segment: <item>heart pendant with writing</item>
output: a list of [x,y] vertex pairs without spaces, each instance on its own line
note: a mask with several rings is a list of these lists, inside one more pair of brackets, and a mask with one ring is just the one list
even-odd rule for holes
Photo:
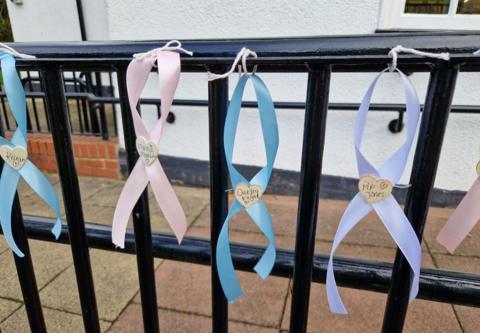
[[28,158],[28,153],[25,148],[21,146],[17,146],[13,148],[6,145],[0,146],[0,155],[6,163],[16,170],[21,169],[24,165]]
[[251,185],[243,183],[239,183],[236,187],[234,193],[237,200],[240,204],[246,208],[250,207],[254,204],[261,198],[262,192],[262,187],[259,185]]
[[372,176],[368,175],[360,178],[358,185],[359,190],[362,195],[369,204],[372,204],[383,200],[387,198],[392,192],[393,186],[390,180],[386,179],[377,179]]
[[158,157],[158,147],[157,145],[154,141],[150,140],[146,140],[143,136],[139,136],[136,141],[136,147],[139,154],[141,158],[144,162],[146,166],[149,166],[154,163],[155,159],[156,161]]

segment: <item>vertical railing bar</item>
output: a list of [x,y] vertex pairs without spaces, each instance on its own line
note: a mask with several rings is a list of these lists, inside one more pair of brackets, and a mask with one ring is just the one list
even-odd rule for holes
[[6,130],[11,130],[10,123],[8,115],[8,111],[6,105],[4,97],[3,96],[0,98],[1,102],[2,108],[4,114],[4,118],[5,122]]
[[[135,238],[136,253],[142,308],[144,331],[150,333],[156,333],[160,332],[156,293],[154,259],[153,254],[149,207],[147,190],[145,190],[135,206],[133,212],[133,222]],[[124,129],[125,147],[127,158],[127,164],[129,172],[133,169],[138,158],[138,156],[135,146],[136,137],[128,97],[126,81],[126,69],[122,68],[117,74],[122,120]]]
[[41,77],[45,93],[45,97],[57,162],[63,195],[73,258],[85,331],[95,333],[100,332],[100,327],[88,246],[85,229],[85,223],[83,214],[79,184],[72,146],[71,132],[66,102],[62,72],[58,66],[46,66],[41,68]]
[[[228,193],[226,192],[228,184],[228,171],[225,156],[223,139],[224,127],[228,104],[228,79],[210,81],[208,85],[209,113],[209,140],[210,162],[210,198],[211,220],[211,267],[212,311],[212,333],[224,333],[228,332],[228,304],[222,289],[217,272],[216,263],[216,248],[219,234],[223,223],[227,215],[228,207]],[[219,72],[224,72],[226,69],[222,67],[214,69]]]
[[[455,88],[458,66],[444,63],[435,66],[431,73],[418,139],[410,180],[411,186],[409,190],[405,204],[405,213],[412,225],[419,239],[421,240],[430,202],[442,145]],[[408,262],[398,249],[392,273],[392,280],[389,292],[384,316],[382,332],[388,333],[402,332],[407,311],[410,286],[409,282],[411,272]]]
[[290,332],[302,333],[307,331],[310,290],[312,275],[313,259],[315,244],[318,205],[320,190],[320,181],[325,140],[325,131],[328,107],[330,76],[331,70],[329,65],[314,69],[309,72],[305,115],[303,141],[300,190],[298,208],[295,253],[295,260],[293,280],[290,325]]
[[[46,333],[46,327],[39,294],[27,237],[25,231],[24,223],[18,196],[16,193],[12,208],[12,234],[18,246],[24,254],[23,259],[13,254],[18,277],[23,296],[28,319],[31,331],[33,332]],[[4,131],[3,124],[0,123],[0,135],[4,136]],[[0,157],[0,170],[2,170],[4,163]]]
[[[41,131],[41,127],[39,123],[38,112],[35,101],[35,98],[33,97],[31,98],[33,110],[35,119],[37,126],[37,131],[39,132]],[[27,75],[29,88],[30,92],[33,92],[33,85],[30,71],[27,71]]]

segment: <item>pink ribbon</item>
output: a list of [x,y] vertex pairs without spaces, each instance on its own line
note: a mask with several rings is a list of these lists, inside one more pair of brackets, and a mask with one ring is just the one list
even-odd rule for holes
[[441,244],[452,254],[480,219],[480,177],[478,177],[470,189],[442,229],[437,237],[437,241]]
[[[150,52],[150,56],[132,60],[127,69],[127,89],[134,126],[137,137],[142,137],[146,140],[158,144],[162,134],[165,123],[173,101],[173,97],[179,80],[180,72],[180,54],[173,52],[159,50]],[[150,181],[156,200],[166,219],[180,243],[187,229],[187,224],[185,214],[173,189],[157,157],[152,164],[147,166],[141,157],[139,158],[128,179],[120,195],[114,214],[112,230],[112,240],[114,244],[122,248],[124,247],[125,235],[129,218],[136,203]],[[149,133],[137,111],[137,103],[156,60],[158,71],[159,85],[161,96],[161,116]]]

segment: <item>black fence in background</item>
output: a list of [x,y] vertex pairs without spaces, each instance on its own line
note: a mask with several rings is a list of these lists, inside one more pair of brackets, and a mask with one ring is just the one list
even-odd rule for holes
[[[357,36],[263,40],[195,41],[185,42],[184,47],[194,52],[194,57],[182,58],[182,71],[187,72],[223,72],[232,62],[239,49],[244,46],[256,51],[259,57],[248,62],[258,65],[258,72],[308,72],[308,82],[297,221],[295,251],[278,250],[273,276],[293,277],[290,332],[306,332],[311,282],[325,283],[328,255],[314,253],[315,236],[327,114],[331,72],[374,72],[384,69],[389,62],[388,51],[398,44],[430,52],[451,52],[451,60],[447,62],[408,55],[399,57],[399,69],[410,72],[430,72],[430,77],[415,154],[410,183],[405,203],[405,212],[420,239],[424,228],[458,71],[480,72],[480,57],[471,55],[480,46],[480,35],[468,33],[417,33],[413,34],[378,34],[370,36]],[[228,80],[219,80],[208,83],[211,216],[211,240],[186,237],[180,246],[172,235],[151,232],[147,195],[146,191],[135,207],[133,215],[134,228],[127,233],[125,250],[115,249],[111,242],[111,228],[84,222],[79,186],[71,143],[71,131],[63,71],[91,71],[116,73],[129,171],[138,158],[135,148],[135,136],[127,96],[125,71],[132,54],[146,51],[165,44],[160,42],[61,43],[47,44],[24,43],[10,44],[20,52],[36,55],[38,59],[18,61],[19,70],[39,71],[45,97],[46,113],[55,148],[66,214],[66,220],[59,242],[71,244],[82,312],[86,332],[100,332],[88,247],[136,254],[145,332],[160,332],[155,289],[153,258],[156,257],[211,266],[213,332],[228,332],[228,305],[218,280],[215,259],[217,237],[227,213],[227,172],[223,143],[223,131],[228,102]],[[338,284],[347,287],[388,293],[383,329],[385,333],[402,331],[408,307],[410,269],[401,252],[397,252],[395,262],[390,264],[353,258],[337,258],[334,265]],[[29,321],[32,331],[41,333],[46,331],[27,239],[51,240],[50,229],[54,222],[50,219],[22,215],[18,199],[14,205],[13,224],[17,241],[26,256],[15,260]],[[480,303],[480,275],[431,269],[421,269],[419,298],[478,307]],[[232,244],[234,267],[250,272],[263,253],[263,248],[246,244]]]
[[[73,72],[62,72],[69,122],[72,134],[101,136],[105,140],[118,136],[117,119],[117,110],[121,102],[120,98],[115,96],[114,73],[110,72]],[[38,72],[21,71],[22,83],[25,89],[27,100],[27,128],[29,132],[45,133],[51,131],[46,110],[45,95]],[[370,109],[376,111],[397,112],[398,116],[388,123],[388,129],[393,133],[399,133],[404,129],[403,118],[405,110],[405,104],[385,103],[372,103]],[[0,85],[0,113],[5,131],[13,130],[15,126],[14,120],[10,113],[5,93]],[[208,107],[208,100],[175,99],[172,105],[179,106]],[[359,103],[328,103],[328,109],[342,111],[357,111]],[[480,107],[472,105],[452,105],[451,113],[480,113]],[[274,103],[277,109],[292,109],[305,110],[305,102],[286,102],[278,101]],[[160,117],[160,110],[161,102],[159,98],[142,98],[139,104],[140,112],[143,106],[152,106],[156,108],[157,116]],[[257,108],[256,102],[247,102],[242,102],[243,108]],[[173,109],[168,116],[167,122],[172,124],[175,120],[175,115]]]

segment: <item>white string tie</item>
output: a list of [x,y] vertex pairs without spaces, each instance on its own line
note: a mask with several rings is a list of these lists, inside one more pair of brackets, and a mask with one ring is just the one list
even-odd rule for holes
[[0,52],[4,52],[12,55],[18,58],[25,59],[36,59],[36,57],[32,55],[25,54],[17,52],[16,50],[10,47],[5,44],[0,42]]
[[[247,75],[253,75],[257,69],[257,65],[254,65],[253,69],[251,73],[248,72],[247,67],[246,61],[249,56],[251,56],[254,58],[258,58],[257,53],[245,47],[243,47],[238,53],[234,61],[230,70],[223,74],[216,74],[208,71],[208,81],[212,81],[218,79],[222,79],[226,78],[231,75],[234,71],[238,64],[238,69],[239,73],[242,73],[242,65],[243,67],[243,72]],[[239,64],[241,60],[241,65]]]
[[183,48],[181,42],[177,40],[172,40],[168,42],[162,47],[153,49],[147,52],[134,54],[133,57],[139,60],[142,60],[146,58],[154,57],[161,51],[177,51],[181,53],[184,53],[190,56],[194,53]]
[[388,55],[392,57],[392,63],[390,67],[390,71],[393,71],[397,69],[397,62],[398,54],[401,53],[408,53],[420,56],[432,58],[440,59],[448,61],[450,59],[450,55],[448,52],[436,53],[425,52],[421,51],[411,48],[406,48],[400,45],[397,46],[393,48],[392,48],[388,54]]

